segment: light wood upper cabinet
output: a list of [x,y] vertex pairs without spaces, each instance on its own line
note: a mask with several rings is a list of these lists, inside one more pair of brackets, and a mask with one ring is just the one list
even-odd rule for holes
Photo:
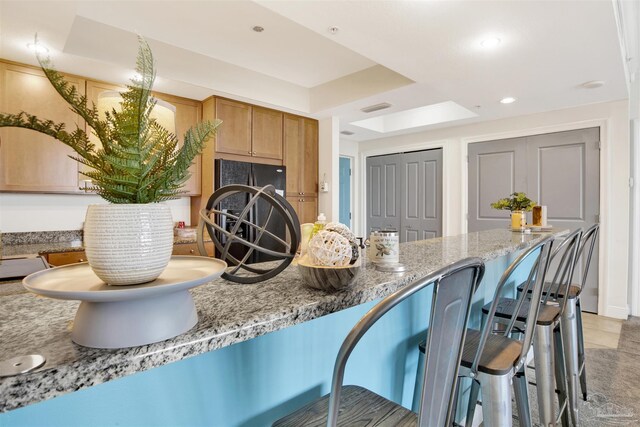
[[[79,193],[78,163],[67,156],[74,154],[73,149],[50,137],[31,130],[15,128],[0,128],[0,191],[50,192]],[[78,126],[85,128],[81,118],[70,110],[67,104],[51,85],[41,70],[35,68],[0,62],[0,111],[7,113],[17,113],[25,111],[42,119],[48,119],[66,124],[66,129],[71,132]],[[81,95],[85,93],[85,81],[77,77],[67,76],[69,83],[75,85]]]
[[284,163],[287,169],[287,195],[292,196],[307,196],[316,197],[318,193],[318,126],[317,121],[301,117],[285,114],[284,117],[284,142],[285,150]]
[[251,106],[247,104],[222,98],[216,98],[215,107],[215,112],[216,118],[222,120],[222,124],[218,129],[215,145],[216,152],[248,156],[252,154],[251,140],[252,116]]
[[275,110],[252,106],[252,156],[276,159],[283,159],[283,113]]
[[[223,122],[217,134],[215,148],[216,153],[222,153],[255,158],[245,160],[260,162],[260,159],[283,160],[283,116],[282,112],[222,98],[215,98],[215,116]],[[265,160],[264,163],[272,163]]]

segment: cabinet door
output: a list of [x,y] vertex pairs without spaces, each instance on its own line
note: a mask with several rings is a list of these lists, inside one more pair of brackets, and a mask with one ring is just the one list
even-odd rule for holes
[[215,107],[216,118],[223,121],[217,132],[215,146],[216,152],[248,156],[252,154],[251,143],[251,124],[252,108],[250,105],[221,98],[216,98],[216,109]]
[[303,172],[303,165],[301,161],[303,150],[303,123],[301,118],[285,114],[284,117],[284,163],[286,167],[286,191],[288,196],[300,196],[303,190],[300,188],[301,176]]
[[[67,156],[74,154],[72,149],[48,136],[31,130],[16,128],[0,128],[0,191],[49,192],[79,193],[78,163]],[[81,118],[70,110],[67,104],[55,90],[41,71],[33,68],[0,63],[0,110],[9,113],[17,113],[25,111],[42,119],[48,119],[66,124],[66,128],[70,133],[78,126],[85,128]],[[76,77],[67,77],[68,81],[77,88],[80,94],[85,94],[84,80]]]
[[317,215],[318,205],[317,198],[310,198],[304,197],[299,203],[299,217],[300,223],[314,223],[317,219]]
[[316,120],[304,119],[304,150],[303,157],[301,160],[304,169],[302,174],[301,189],[303,195],[306,196],[312,195],[317,197],[318,191],[318,124]]
[[[179,141],[179,146],[182,146],[184,142],[184,136],[187,130],[196,124],[201,120],[202,112],[201,103],[187,99],[164,94],[156,93],[154,96],[171,104],[176,108],[175,117],[175,129],[176,135]],[[184,195],[195,196],[201,194],[201,155],[198,155],[189,169],[191,175],[182,188],[187,193]],[[212,144],[214,140],[209,140],[206,144]]]
[[278,111],[254,106],[252,116],[252,156],[282,160],[283,156],[283,113]]

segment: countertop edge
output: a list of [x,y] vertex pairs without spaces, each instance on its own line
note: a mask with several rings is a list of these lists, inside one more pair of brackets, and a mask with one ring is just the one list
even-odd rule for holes
[[[320,301],[295,308],[279,316],[267,319],[256,319],[243,325],[221,325],[225,331],[208,330],[198,331],[198,325],[186,333],[172,339],[145,346],[118,350],[105,350],[90,360],[83,359],[54,366],[14,377],[0,378],[0,396],[4,396],[0,404],[0,413],[5,412],[113,380],[119,378],[185,359],[309,321],[333,313],[385,297],[410,282],[432,271],[420,271],[415,273],[403,275],[395,280],[383,282],[364,289],[352,290],[328,294],[321,293]],[[479,256],[486,262],[525,249],[533,245],[539,239],[534,239],[493,250]],[[563,236],[569,230],[560,230],[549,233],[534,233],[541,237],[546,235]],[[40,386],[45,381],[57,385],[44,391]]]

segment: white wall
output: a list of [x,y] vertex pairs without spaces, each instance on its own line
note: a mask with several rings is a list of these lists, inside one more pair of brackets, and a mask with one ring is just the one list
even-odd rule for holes
[[336,116],[319,120],[319,153],[318,157],[319,165],[318,169],[319,175],[319,183],[326,179],[329,185],[329,191],[325,193],[319,191],[318,200],[318,212],[326,215],[328,221],[339,221],[339,120]]
[[[443,230],[445,235],[453,235],[466,232],[467,196],[467,144],[474,142],[553,132],[597,126],[601,126],[601,196],[600,279],[599,314],[623,319],[629,314],[628,297],[629,199],[630,155],[628,102],[624,100],[536,114],[381,139],[359,143],[360,164],[364,165],[366,156],[415,150],[442,147],[444,168],[443,197]],[[364,232],[365,199],[362,185],[365,181],[365,171],[363,166],[358,174],[360,185],[353,189],[360,204],[358,233]]]
[[[45,231],[78,230],[82,229],[87,206],[91,204],[107,203],[97,195],[34,194],[26,193],[0,193],[0,231],[4,233],[13,232]],[[179,199],[166,202],[171,208],[174,222],[184,221],[189,225],[190,217],[190,201],[187,196]]]

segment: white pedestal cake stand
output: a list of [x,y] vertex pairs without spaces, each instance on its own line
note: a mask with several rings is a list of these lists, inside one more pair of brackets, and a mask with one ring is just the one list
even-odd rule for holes
[[106,284],[95,275],[87,263],[76,264],[45,270],[29,275],[23,280],[23,284],[29,291],[48,297],[67,300],[81,300],[73,325],[72,340],[76,343],[87,347],[102,348],[120,348],[144,345],[168,339],[183,333],[195,326],[198,320],[196,308],[190,293],[189,289],[200,285],[220,277],[227,266],[225,262],[212,258],[193,256],[173,256],[165,270],[155,281],[140,285],[124,286],[111,286]]

